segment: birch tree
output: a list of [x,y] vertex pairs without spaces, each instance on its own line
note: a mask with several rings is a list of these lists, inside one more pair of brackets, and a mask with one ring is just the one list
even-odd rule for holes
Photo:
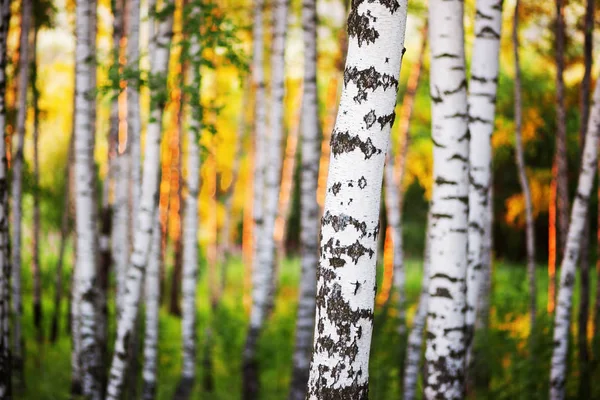
[[[589,304],[590,299],[589,256],[589,246],[590,218],[588,218],[585,223],[581,244],[580,277],[580,302],[578,320],[578,352],[579,358],[580,380],[578,398],[590,398],[590,374],[588,340],[588,324],[590,307]],[[594,17],[594,0],[587,0],[584,27],[584,75],[581,86],[580,108],[581,110],[579,140],[582,151],[585,143],[585,134],[587,130],[587,124],[589,116],[590,102],[593,39]]]
[[468,99],[469,121],[468,128],[470,133],[469,150],[469,189],[468,212],[468,234],[466,320],[467,348],[467,363],[472,364],[472,350],[479,294],[484,272],[484,249],[485,232],[491,228],[485,225],[490,219],[487,214],[488,210],[487,204],[493,200],[488,197],[491,181],[492,145],[491,140],[494,127],[495,111],[499,64],[499,54],[502,19],[502,2],[498,0],[478,0],[476,4],[475,35],[472,57]]
[[298,312],[296,320],[295,346],[294,350],[292,380],[289,397],[290,400],[304,400],[306,395],[310,364],[310,356],[314,327],[316,292],[316,273],[318,261],[318,230],[319,206],[317,202],[318,173],[320,152],[320,125],[318,107],[317,76],[317,15],[316,0],[304,0],[302,10],[302,16],[304,51],[304,70],[301,115],[302,124],[301,139],[301,189],[300,217],[301,263],[302,273],[300,282]]
[[514,103],[515,111],[515,139],[516,161],[519,177],[519,181],[525,201],[526,227],[527,269],[529,284],[529,293],[530,299],[529,303],[530,323],[531,328],[534,328],[536,317],[536,295],[535,262],[535,245],[533,209],[532,202],[531,193],[526,172],[522,140],[522,108],[521,85],[521,71],[519,53],[519,37],[518,33],[519,21],[519,9],[520,1],[517,0],[515,4],[514,18],[512,36],[514,49],[515,71]]
[[6,147],[4,136],[6,125],[6,105],[5,101],[6,89],[7,38],[10,19],[10,0],[2,0],[0,4],[0,128],[1,135],[0,146],[0,398],[12,398],[12,368],[10,334],[10,318],[9,314],[10,298],[10,261],[8,251],[9,234],[8,219],[8,189]]
[[321,223],[320,256],[317,274],[317,292],[313,355],[310,370],[307,399],[337,398],[342,399],[366,399],[368,395],[368,363],[372,333],[375,290],[375,265],[377,258],[377,237],[379,233],[379,210],[383,173],[391,126],[393,124],[399,74],[404,46],[408,2],[362,1],[353,1],[348,20],[348,51],[344,75],[344,84],[337,118],[332,135],[330,163],[323,217]]
[[427,220],[427,228],[424,253],[421,289],[418,306],[408,338],[405,366],[404,368],[403,389],[404,400],[414,400],[416,397],[416,393],[418,377],[422,351],[423,333],[427,315],[429,292],[430,246],[430,240],[429,231],[431,228],[431,213],[428,213]]
[[464,384],[466,339],[465,332],[468,207],[469,179],[468,172],[469,136],[467,105],[467,83],[465,75],[464,38],[463,18],[464,6],[462,1],[431,0],[429,7],[430,47],[431,60],[430,73],[433,155],[434,159],[433,176],[434,183],[431,204],[432,224],[430,232],[431,256],[427,330],[425,398],[432,399],[460,399],[464,397]]
[[24,164],[23,151],[27,112],[27,92],[29,80],[29,33],[31,28],[32,12],[31,0],[22,0],[21,5],[21,27],[19,59],[18,104],[16,127],[17,143],[15,148],[12,169],[12,183],[11,187],[12,207],[12,238],[11,242],[12,270],[12,291],[13,325],[12,329],[13,339],[13,364],[18,377],[22,377],[24,353],[21,322],[22,311],[21,290],[21,253],[22,219],[22,185]]
[[74,140],[75,152],[75,200],[77,245],[73,303],[77,303],[78,313],[73,313],[77,320],[77,329],[74,333],[80,344],[78,359],[82,373],[82,394],[89,398],[100,399],[102,395],[102,385],[100,380],[101,358],[97,335],[97,300],[96,273],[97,237],[94,191],[95,177],[93,156],[95,143],[90,107],[94,107],[95,89],[92,85],[95,68],[92,63],[95,57],[92,52],[95,47],[91,42],[92,36],[89,31],[89,26],[95,26],[95,12],[91,9],[97,6],[95,1],[78,0],[76,4],[76,99]]
[[254,87],[254,125],[253,192],[252,213],[253,223],[252,288],[252,309],[250,319],[250,326],[247,333],[243,356],[243,391],[249,399],[254,399],[258,390],[258,378],[256,370],[256,342],[263,323],[267,286],[271,277],[269,273],[265,273],[265,267],[259,255],[262,244],[260,238],[264,236],[264,220],[265,208],[263,202],[265,190],[265,182],[264,175],[266,164],[266,154],[267,117],[265,83],[264,59],[263,16],[264,0],[254,0],[254,24],[252,28],[252,83]]
[[[140,201],[141,169],[141,128],[139,82],[136,78],[128,82],[127,91],[127,103],[128,143],[130,155],[129,175],[130,179],[131,212],[130,219],[131,222],[129,235],[135,232]],[[128,8],[129,16],[129,20],[127,36],[127,67],[132,76],[138,77],[140,69],[140,44],[139,40],[140,32],[140,13],[141,7],[140,0],[129,0]]]
[[569,332],[575,274],[575,270],[580,254],[580,243],[588,211],[590,197],[595,177],[598,158],[598,145],[600,121],[600,85],[597,84],[593,96],[593,103],[589,119],[578,184],[575,199],[571,213],[571,218],[567,240],[567,243],[561,265],[559,287],[554,321],[553,348],[550,377],[550,400],[561,400],[565,398],[565,389],[567,374],[567,356],[569,336]]
[[[200,169],[200,152],[199,143],[201,124],[200,92],[201,86],[200,66],[201,48],[197,32],[191,32],[190,37],[188,81],[187,85],[192,88],[189,100],[189,125],[187,131],[187,175],[185,183],[187,191],[184,195],[183,243],[182,319],[183,353],[182,378],[181,388],[188,387],[184,392],[191,391],[194,381],[196,370],[196,297],[198,278],[198,204]],[[199,2],[191,2],[189,13],[189,21],[199,21],[201,11]],[[195,26],[193,22],[189,24]]]
[[143,382],[142,398],[145,400],[152,400],[156,398],[158,357],[159,323],[160,293],[160,269],[161,233],[158,206],[155,210],[154,223],[152,230],[151,249],[144,281],[145,309],[144,361],[142,374]]
[[565,0],[556,0],[555,43],[556,79],[556,112],[557,122],[556,141],[557,187],[557,199],[559,238],[558,254],[564,255],[565,248],[569,226],[569,205],[567,147],[566,120],[565,89],[564,76],[565,63],[564,59],[565,47],[565,32],[564,9]]
[[173,3],[164,1],[160,10],[154,11],[151,15],[158,20],[156,31],[151,40],[155,41],[155,52],[151,60],[150,70],[151,92],[152,98],[150,111],[150,118],[147,129],[140,202],[140,206],[136,218],[133,252],[131,256],[127,270],[122,310],[117,326],[117,336],[115,344],[115,351],[111,366],[107,390],[107,399],[118,399],[123,389],[124,374],[130,350],[129,340],[135,328],[141,293],[142,279],[149,258],[154,212],[157,206],[159,177],[160,147],[163,109],[167,98],[166,89],[166,78],[167,74],[173,25]]

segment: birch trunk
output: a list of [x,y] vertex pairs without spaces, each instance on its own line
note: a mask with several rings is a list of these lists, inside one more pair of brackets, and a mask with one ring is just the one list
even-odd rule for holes
[[[255,93],[254,106],[254,142],[253,175],[253,236],[252,279],[252,311],[250,327],[247,336],[243,356],[243,393],[251,400],[256,397],[258,380],[255,357],[255,347],[263,317],[261,310],[265,301],[263,292],[267,289],[261,286],[265,280],[262,263],[259,257],[260,239],[263,235],[264,221],[264,208],[263,199],[265,191],[264,171],[266,166],[266,137],[267,133],[266,118],[266,100],[263,46],[264,48],[263,16],[264,0],[254,0],[254,22],[252,34],[253,40],[252,78]],[[266,276],[267,283],[271,276]]]
[[0,399],[10,399],[12,395],[12,375],[10,333],[10,273],[9,236],[8,215],[9,211],[8,202],[8,186],[5,132],[6,124],[6,105],[5,101],[6,87],[6,79],[7,47],[8,26],[10,21],[10,0],[2,0],[0,4],[0,123],[0,178]]
[[466,328],[467,340],[467,368],[473,363],[472,350],[478,301],[483,274],[483,254],[485,235],[487,229],[486,222],[490,220],[487,216],[491,181],[492,145],[491,140],[494,127],[495,111],[499,64],[499,54],[502,17],[502,3],[497,0],[478,0],[476,4],[475,30],[468,98],[469,121],[468,128],[470,133],[469,150],[469,175],[468,232]]
[[253,285],[253,302],[251,314],[250,330],[247,339],[247,345],[253,343],[251,353],[255,352],[256,340],[252,339],[253,335],[259,336],[267,316],[274,306],[275,288],[273,279],[275,267],[275,253],[274,230],[281,180],[282,158],[281,153],[284,130],[283,120],[284,116],[285,50],[288,10],[288,0],[275,0],[273,14],[273,32],[271,58],[271,75],[272,83],[271,88],[269,130],[265,146],[264,184],[263,203],[264,207],[262,232],[258,239],[258,267],[255,273]]
[[114,354],[109,377],[107,392],[107,399],[118,399],[122,391],[125,371],[130,350],[129,340],[136,325],[143,276],[149,257],[152,228],[154,224],[154,213],[157,206],[159,179],[160,147],[163,109],[166,96],[163,92],[166,88],[166,79],[168,68],[173,22],[173,16],[170,10],[163,15],[162,11],[171,7],[172,3],[167,1],[163,3],[162,9],[154,14],[161,16],[156,33],[151,39],[156,42],[154,55],[151,59],[151,73],[157,84],[156,89],[161,93],[152,93],[151,111],[146,136],[145,153],[139,211],[136,217],[137,221],[135,225],[134,248],[127,270],[122,312],[117,325],[117,335]]
[[299,291],[299,302],[296,322],[295,345],[293,356],[293,365],[292,380],[289,397],[290,400],[305,400],[309,375],[311,348],[313,338],[316,298],[316,273],[318,261],[318,230],[319,206],[317,202],[317,196],[320,150],[320,126],[318,104],[317,75],[317,15],[316,0],[304,0],[302,10],[302,17],[304,48],[304,69],[301,120],[302,120],[301,151],[300,221],[301,261],[302,272]]
[[431,213],[428,213],[427,220],[427,230],[426,234],[421,287],[421,291],[417,310],[413,320],[413,324],[409,333],[407,347],[406,358],[404,370],[403,387],[404,400],[414,400],[416,396],[417,385],[421,359],[423,336],[426,321],[429,295],[429,287],[430,251],[430,240],[429,231],[431,228]]
[[527,269],[529,284],[529,294],[530,298],[529,302],[530,324],[532,330],[535,325],[536,315],[536,291],[535,268],[535,247],[534,226],[533,209],[530,189],[526,171],[521,131],[522,129],[522,111],[521,88],[521,71],[519,57],[519,38],[518,34],[519,30],[519,7],[520,1],[516,0],[512,36],[514,48],[515,72],[514,105],[515,109],[515,139],[516,161],[521,189],[523,193],[525,201],[526,227]]
[[548,294],[547,311],[550,315],[553,313],[555,308],[556,286],[556,271],[557,247],[556,243],[557,237],[556,231],[557,203],[557,168],[556,155],[553,160],[552,171],[552,176],[550,185],[549,204],[549,219],[548,223],[549,227],[548,232]]
[[[130,182],[131,200],[130,222],[128,234],[133,238],[136,226],[140,201],[141,169],[141,126],[139,82],[136,80],[128,82],[127,90],[127,121],[128,125],[127,132],[127,139],[130,155],[130,163],[128,171]],[[127,33],[127,67],[136,77],[140,72],[140,13],[141,5],[140,0],[129,0],[129,29]]]
[[469,178],[468,173],[469,138],[467,96],[467,85],[465,70],[463,14],[463,1],[432,0],[429,6],[430,46],[431,52],[430,83],[432,115],[432,132],[434,167],[434,182],[431,206],[432,227],[430,232],[431,250],[431,265],[427,324],[426,373],[424,393],[426,399],[461,399],[465,395],[464,386],[466,337],[465,333],[468,207]]
[[[478,312],[476,315],[475,330],[487,329],[489,322],[490,299],[492,287],[491,284],[493,240],[493,197],[493,182],[490,183],[490,192],[488,196],[490,200],[487,205],[488,209],[487,215],[489,219],[486,223],[486,230],[484,236],[483,265],[483,274],[478,297]],[[491,177],[493,181],[493,173]]]
[[580,253],[580,242],[588,211],[589,201],[596,172],[600,118],[600,85],[597,84],[594,92],[593,103],[589,119],[581,168],[575,199],[571,213],[571,220],[566,247],[561,265],[561,271],[554,325],[554,345],[551,363],[550,386],[550,400],[565,399],[566,367],[566,362],[568,346],[571,308],[572,306],[573,288],[575,281],[575,269]]
[[81,366],[82,392],[87,398],[100,399],[102,395],[102,385],[100,380],[101,358],[97,335],[97,307],[96,266],[97,244],[95,201],[94,196],[95,178],[93,154],[94,150],[94,130],[91,111],[95,90],[92,76],[95,72],[95,66],[91,66],[95,56],[92,52],[95,47],[92,43],[89,27],[95,25],[95,13],[92,9],[96,6],[95,1],[78,0],[76,6],[76,96],[74,143],[75,149],[75,199],[77,244],[76,267],[74,286],[74,303],[78,304],[78,314],[74,312],[74,317],[78,318],[76,335],[80,345],[78,357]]
[[331,141],[331,153],[323,219],[321,223],[320,258],[317,274],[317,290],[313,356],[310,369],[307,399],[368,399],[368,364],[373,324],[373,315],[376,284],[377,237],[379,232],[379,211],[383,172],[396,100],[399,74],[404,46],[408,2],[354,1],[348,19],[349,44],[344,76],[344,84],[337,118]]
[[147,269],[144,281],[145,286],[144,290],[145,298],[145,325],[144,348],[144,364],[142,373],[143,379],[142,399],[147,400],[151,400],[156,399],[158,354],[159,324],[160,290],[160,282],[159,275],[160,265],[161,235],[160,222],[157,208],[155,211],[154,222],[152,233],[151,251],[149,256]]
[[[188,149],[187,162],[187,175],[185,185],[188,191],[184,195],[184,212],[182,250],[183,255],[182,310],[183,360],[182,371],[182,385],[192,387],[196,371],[196,354],[197,350],[196,329],[196,299],[198,276],[198,206],[200,167],[200,153],[199,142],[201,130],[200,90],[201,86],[200,66],[201,50],[198,34],[190,33],[190,70],[187,75],[189,80],[187,84],[197,87],[190,99],[189,116],[189,126],[187,132]],[[201,12],[199,5],[193,4],[190,19],[194,20],[198,18]]]
[[22,0],[21,5],[21,28],[19,58],[19,68],[18,105],[16,126],[17,144],[12,167],[12,183],[11,187],[12,207],[12,238],[11,242],[12,262],[12,305],[14,317],[12,330],[13,338],[13,352],[12,357],[14,369],[17,377],[22,378],[23,374],[23,367],[24,348],[21,323],[22,314],[21,285],[21,247],[22,225],[22,186],[24,163],[23,155],[24,139],[26,127],[27,108],[27,92],[29,80],[29,33],[31,28],[32,12],[31,0]]
[[565,85],[563,76],[565,67],[564,55],[565,49],[565,35],[564,4],[565,0],[556,0],[555,50],[556,68],[556,102],[557,112],[556,151],[557,173],[557,194],[559,237],[558,253],[564,258],[564,253],[569,225],[569,202],[567,156],[566,129]]
[[31,68],[32,105],[34,113],[33,122],[33,145],[34,149],[33,160],[33,222],[32,247],[32,258],[31,263],[33,282],[33,315],[34,325],[36,332],[36,338],[39,344],[43,341],[42,318],[42,295],[39,244],[40,242],[40,215],[39,192],[39,108],[39,91],[37,85],[37,47],[38,27],[34,20]]
[[[580,278],[580,303],[578,319],[578,345],[580,380],[578,398],[590,398],[590,373],[588,341],[588,324],[590,309],[589,303],[590,299],[589,254],[590,217],[585,222],[583,235],[581,243]],[[581,154],[585,145],[585,134],[588,128],[587,124],[589,116],[590,102],[592,58],[593,43],[594,13],[594,0],[587,0],[584,30],[584,61],[585,69],[581,87],[581,113],[580,138]]]

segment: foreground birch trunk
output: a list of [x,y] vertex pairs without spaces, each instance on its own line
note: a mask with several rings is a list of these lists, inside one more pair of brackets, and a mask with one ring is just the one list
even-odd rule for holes
[[475,31],[475,38],[472,57],[468,99],[469,121],[468,128],[470,133],[469,152],[468,238],[466,316],[467,356],[468,370],[473,361],[472,352],[479,295],[484,273],[485,232],[491,228],[486,225],[491,220],[488,216],[488,203],[493,200],[489,197],[491,183],[492,145],[491,141],[494,127],[497,85],[498,80],[500,40],[502,19],[502,3],[497,0],[478,0],[476,4]]
[[96,6],[96,1],[78,0],[76,6],[76,98],[74,139],[75,153],[75,199],[76,221],[76,247],[77,245],[73,303],[77,303],[78,313],[74,313],[74,318],[78,319],[74,340],[79,341],[79,352],[77,361],[81,365],[82,393],[87,398],[98,399],[102,398],[101,367],[101,358],[97,334],[97,303],[98,289],[96,285],[97,272],[96,267],[97,245],[96,215],[94,194],[95,177],[93,156],[95,144],[91,109],[95,102],[91,101],[95,92],[92,75],[96,71],[91,61],[95,59],[92,52],[95,47],[92,43],[89,27],[96,25],[94,20],[96,13],[91,9]]
[[596,172],[596,166],[598,155],[598,144],[600,121],[600,85],[597,84],[594,92],[593,103],[589,120],[576,195],[571,214],[571,219],[564,256],[562,260],[559,287],[556,306],[554,325],[554,344],[551,363],[550,386],[550,400],[561,400],[565,398],[565,390],[567,366],[567,356],[571,310],[572,306],[573,288],[575,281],[575,270],[580,253],[580,242],[588,211],[590,197]]
[[[139,205],[140,205],[141,165],[141,127],[139,82],[135,79],[132,81],[128,82],[127,91],[127,138],[130,156],[130,164],[128,170],[130,181],[130,197],[131,195],[129,231],[128,234],[133,238],[136,227]],[[127,67],[131,76],[138,76],[140,72],[140,19],[141,4],[140,0],[130,0],[128,6],[128,14],[129,28],[127,34]]]
[[163,108],[167,97],[165,93],[173,22],[172,3],[165,1],[161,9],[151,15],[158,15],[160,19],[156,33],[152,39],[155,43],[155,53],[151,60],[151,75],[155,81],[153,86],[150,119],[147,129],[139,212],[136,216],[137,221],[135,225],[134,248],[127,271],[122,310],[117,326],[117,336],[115,344],[115,351],[111,366],[107,390],[107,399],[119,400],[123,387],[124,375],[129,354],[132,350],[129,345],[129,339],[134,333],[141,294],[142,279],[149,257],[151,236],[154,223],[154,212],[157,206],[158,193],[161,133]]
[[430,244],[429,230],[431,229],[431,213],[428,213],[427,220],[427,229],[425,243],[421,289],[418,306],[408,338],[403,382],[404,400],[414,400],[416,397],[417,384],[422,351],[423,335],[427,314],[429,294]]
[[12,168],[12,183],[11,187],[12,207],[12,238],[11,242],[12,270],[12,305],[14,317],[12,330],[13,338],[13,351],[12,358],[16,376],[22,379],[23,369],[24,345],[21,330],[22,305],[21,294],[21,258],[22,214],[22,186],[24,163],[23,152],[27,112],[27,92],[29,80],[29,35],[32,17],[32,5],[31,0],[23,0],[21,4],[21,29],[19,59],[18,105],[16,126],[17,142]]
[[8,187],[6,145],[4,134],[6,126],[6,105],[5,101],[6,87],[6,79],[7,47],[8,26],[10,21],[10,0],[1,0],[0,5],[0,132],[0,260],[0,399],[10,399],[12,395],[12,376],[10,332],[10,265],[10,257],[8,253],[9,234],[8,217],[9,210],[8,203]]
[[296,323],[295,346],[293,357],[293,368],[291,388],[289,396],[289,400],[305,400],[306,394],[310,363],[310,355],[314,329],[316,286],[316,273],[318,261],[318,229],[319,207],[317,201],[318,171],[320,154],[320,125],[318,109],[317,70],[317,19],[316,0],[304,0],[302,10],[302,16],[304,47],[304,71],[301,122],[302,120],[301,143],[300,230],[302,275],[300,283],[298,311]]
[[323,218],[321,222],[320,258],[317,274],[317,290],[313,356],[310,369],[307,399],[368,399],[368,364],[372,334],[375,291],[375,265],[377,258],[377,238],[379,231],[379,212],[383,173],[391,126],[393,122],[406,25],[407,2],[363,1],[353,1],[348,20],[349,45],[344,75],[344,84],[338,114],[331,141],[331,153]]
[[519,38],[518,34],[519,18],[518,14],[520,1],[516,0],[512,36],[514,47],[515,71],[514,105],[515,109],[515,140],[516,160],[519,176],[519,181],[525,200],[526,228],[527,268],[529,283],[529,308],[531,332],[535,324],[536,316],[536,295],[535,262],[535,245],[533,209],[532,202],[531,193],[526,172],[522,139],[522,113],[521,80],[521,71],[519,57]]
[[465,333],[468,208],[469,181],[468,172],[469,136],[467,106],[467,85],[465,69],[463,18],[464,6],[462,1],[431,0],[429,8],[430,47],[431,51],[430,86],[432,114],[432,132],[434,167],[433,178],[434,182],[431,209],[432,226],[430,231],[431,263],[427,325],[426,374],[424,393],[426,399],[460,399],[464,397],[464,386],[466,338]]

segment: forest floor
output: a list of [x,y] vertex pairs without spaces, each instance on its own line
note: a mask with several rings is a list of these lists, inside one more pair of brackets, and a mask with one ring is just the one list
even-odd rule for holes
[[[495,266],[489,332],[477,335],[476,382],[489,382],[489,389],[476,388],[476,397],[487,399],[547,399],[552,323],[546,311],[548,279],[545,268],[540,267],[537,272],[539,317],[532,347],[528,345],[529,321],[527,314],[528,290],[525,267],[497,262]],[[240,260],[234,260],[228,264],[227,285],[220,304],[213,314],[210,309],[207,292],[207,274],[203,264],[198,295],[198,377],[192,398],[232,400],[240,398],[241,386],[241,357],[248,317],[244,302],[244,269]],[[67,300],[63,301],[59,340],[53,345],[48,340],[54,290],[54,260],[48,260],[43,276],[44,322],[45,340],[40,344],[36,342],[32,316],[31,276],[26,263],[23,269],[24,297],[24,326],[26,349],[25,389],[16,398],[29,399],[68,399],[70,395],[70,338],[67,334]],[[281,268],[279,289],[275,309],[258,346],[261,371],[261,398],[267,400],[286,399],[291,372],[298,284],[300,273],[299,259],[287,259]],[[396,329],[397,325],[395,303],[393,298],[389,305],[377,308],[370,363],[370,398],[374,400],[401,399],[400,375],[404,347]],[[158,399],[171,399],[178,381],[181,368],[181,319],[168,314],[167,306],[161,308],[160,330]],[[421,260],[408,260],[407,265],[407,297],[409,325],[416,309],[421,281]],[[577,346],[573,344],[577,334],[576,324],[579,296],[578,288],[575,293],[568,387],[569,398],[578,398],[579,374],[577,359]],[[205,391],[209,376],[206,372],[206,330],[210,325],[212,333],[212,394]],[[590,398],[600,398],[600,381],[592,381]],[[114,303],[110,303],[110,316],[114,319]],[[114,338],[114,321],[111,325],[111,338]],[[534,349],[535,358],[530,358],[530,348]],[[68,276],[65,272],[65,282],[69,282]],[[591,288],[597,287],[593,279]],[[600,368],[596,367],[596,371],[600,377]]]

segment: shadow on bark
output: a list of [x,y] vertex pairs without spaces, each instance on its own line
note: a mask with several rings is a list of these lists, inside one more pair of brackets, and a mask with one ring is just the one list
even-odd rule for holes
[[242,372],[243,376],[242,395],[242,400],[254,400],[258,399],[259,387],[259,368],[258,361],[256,358],[256,349],[259,333],[259,329],[250,326],[244,350]]

